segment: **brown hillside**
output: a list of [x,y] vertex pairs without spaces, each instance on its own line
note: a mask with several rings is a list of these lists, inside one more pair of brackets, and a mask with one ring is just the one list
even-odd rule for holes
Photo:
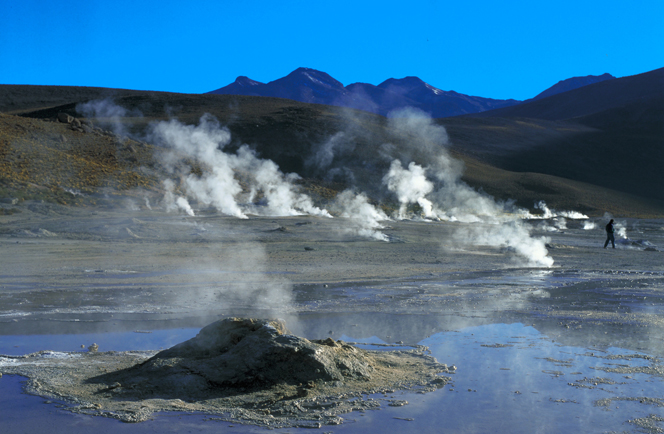
[[139,189],[154,190],[158,185],[157,176],[151,175],[148,168],[152,166],[152,146],[129,139],[122,140],[108,132],[98,133],[85,133],[74,131],[66,124],[0,114],[0,196],[21,199],[41,199],[66,204],[94,204],[106,194],[131,194]]
[[[284,172],[297,172],[306,178],[301,184],[320,201],[334,196],[335,192],[351,185],[346,181],[328,182],[323,175],[306,164],[316,146],[342,131],[353,144],[355,150],[336,162],[353,170],[357,187],[378,201],[389,202],[395,200],[385,194],[380,182],[390,162],[380,156],[381,145],[390,143],[408,153],[421,164],[427,164],[426,156],[419,155],[407,138],[389,130],[384,117],[363,112],[335,107],[302,103],[276,98],[217,95],[192,95],[132,91],[125,95],[115,94],[115,102],[133,113],[119,121],[137,137],[141,137],[151,122],[168,119],[173,116],[186,123],[197,123],[202,113],[211,113],[230,129],[234,140],[231,148],[247,142],[264,158],[273,159]],[[67,203],[100,199],[109,190],[131,195],[139,188],[151,191],[159,190],[159,168],[153,157],[155,148],[138,140],[117,138],[108,132],[86,133],[74,131],[67,125],[54,121],[59,111],[75,115],[79,96],[76,92],[58,96],[65,104],[43,108],[53,101],[39,99],[39,87],[22,87],[29,95],[23,98],[23,117],[2,115],[0,125],[0,147],[3,157],[1,169],[3,196],[44,197]],[[501,200],[515,200],[519,205],[531,208],[536,201],[545,200],[552,208],[577,210],[598,216],[607,211],[624,216],[664,216],[664,204],[660,201],[617,192],[600,186],[530,171],[524,166],[523,173],[517,173],[498,167],[508,161],[515,150],[529,150],[549,140],[562,140],[594,129],[577,124],[540,121],[453,118],[439,120],[448,130],[454,147],[451,151],[466,163],[465,181]],[[110,129],[106,119],[96,119],[95,126]],[[85,196],[71,195],[67,189],[83,192]]]

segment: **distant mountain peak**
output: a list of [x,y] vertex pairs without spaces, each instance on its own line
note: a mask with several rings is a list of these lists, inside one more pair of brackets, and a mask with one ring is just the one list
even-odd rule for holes
[[416,107],[434,117],[445,117],[478,112],[516,104],[519,101],[509,100],[494,100],[486,98],[468,96],[454,92],[443,91],[427,83],[415,76],[409,76],[399,79],[391,78],[376,86],[365,83],[355,83],[345,86],[327,73],[311,68],[299,67],[286,76],[264,84],[242,76],[237,78],[235,82],[220,89],[210,92],[214,94],[234,94],[286,98],[303,102],[342,106],[368,111],[383,115],[404,107]]
[[234,82],[236,85],[244,87],[249,86],[255,86],[265,84],[251,79],[245,76],[238,76]]
[[316,85],[321,85],[327,87],[340,88],[344,88],[343,84],[332,77],[328,74],[324,72],[312,68],[300,67],[283,78],[298,78],[305,79],[311,82]]
[[299,67],[292,71],[291,74],[295,73],[312,72],[318,73],[322,72],[313,68],[303,67]]
[[382,88],[386,88],[390,86],[413,87],[420,87],[428,85],[422,80],[418,77],[414,76],[407,76],[400,79],[391,78],[386,80],[378,85],[377,87]]
[[390,90],[397,93],[410,93],[414,92],[423,93],[421,92],[432,94],[438,96],[448,93],[427,83],[415,76],[408,76],[401,79],[397,79],[391,78],[378,85],[379,88]]
[[568,78],[568,79],[560,81],[551,87],[542,92],[532,99],[536,100],[551,96],[556,94],[576,89],[581,87],[600,82],[616,78],[609,73],[605,73],[598,76],[589,75],[585,76]]

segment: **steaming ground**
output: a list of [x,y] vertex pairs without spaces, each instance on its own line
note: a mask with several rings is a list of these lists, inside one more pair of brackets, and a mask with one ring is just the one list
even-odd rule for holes
[[[455,234],[478,227],[478,223],[414,221],[390,221],[383,230],[388,242],[379,241],[345,230],[347,222],[342,218],[304,216],[238,218],[202,213],[194,217],[153,210],[92,210],[37,203],[27,204],[19,214],[2,216],[0,260],[2,264],[0,304],[5,330],[18,331],[44,319],[117,314],[143,316],[216,318],[220,314],[236,315],[239,310],[286,317],[309,311],[403,311],[445,308],[454,300],[465,300],[488,290],[481,279],[489,279],[490,288],[498,287],[496,305],[517,295],[524,300],[531,291],[546,297],[568,283],[603,288],[639,288],[641,300],[656,296],[663,269],[664,223],[660,220],[617,220],[617,249],[602,249],[604,219],[573,220],[560,217],[530,221],[534,236],[549,236],[548,250],[556,265],[550,268],[522,267],[519,254],[507,244],[472,246],[456,243]],[[401,290],[393,283],[402,281],[441,282],[435,292]],[[656,320],[633,308],[629,314],[647,324]],[[479,279],[477,285],[465,287],[457,296],[456,285],[469,279]],[[593,313],[606,319],[615,317],[617,312],[601,312]],[[373,296],[361,296],[363,287],[373,287]],[[355,296],[343,288],[354,285],[358,287]],[[512,285],[512,279],[525,279],[526,284]],[[386,297],[394,291],[400,296],[393,300]],[[530,281],[539,274],[548,278]]]
[[[340,133],[330,138],[330,145],[321,147],[309,161],[328,177],[341,171],[351,187],[339,194],[329,205],[341,217],[346,231],[384,241],[390,240],[383,231],[385,221],[390,220],[383,210],[371,204],[363,190],[368,188],[379,194],[396,196],[400,208],[392,216],[395,220],[418,219],[483,223],[453,234],[457,246],[477,245],[504,246],[515,252],[523,264],[548,267],[554,264],[545,247],[546,237],[532,237],[529,226],[523,224],[521,216],[529,212],[510,203],[496,202],[493,198],[470,187],[460,179],[464,170],[463,163],[451,156],[448,149],[450,145],[445,128],[435,124],[427,114],[411,109],[404,109],[393,114],[387,121],[397,140],[407,143],[406,147],[387,142],[379,147],[378,167],[391,163],[381,180],[374,179],[371,185],[356,183],[355,170],[339,160],[334,167],[335,151],[344,155],[346,149],[353,149],[352,139]],[[147,140],[163,148],[158,158],[169,176],[161,181],[166,192],[163,201],[167,210],[180,210],[191,216],[196,215],[189,201],[194,200],[199,208],[212,208],[225,215],[246,219],[249,214],[267,216],[289,216],[302,215],[332,217],[329,211],[315,205],[311,197],[301,192],[294,182],[301,177],[294,173],[284,174],[272,160],[260,158],[250,146],[243,144],[234,152],[228,151],[232,141],[230,130],[209,114],[204,114],[197,125],[186,125],[175,119],[150,124]],[[370,171],[374,177],[382,171],[377,167]],[[122,110],[110,102],[100,105]],[[414,205],[422,211],[416,213]]]
[[[474,368],[470,349],[451,357],[436,340],[440,333],[496,324],[528,324],[557,343],[621,355],[624,351],[651,359],[649,368],[626,363],[605,366],[623,370],[609,375],[654,375],[649,381],[660,382],[664,327],[664,260],[664,220],[617,220],[617,249],[603,249],[605,219],[573,219],[543,209],[545,217],[526,222],[533,237],[549,237],[547,248],[554,267],[523,266],[522,255],[506,242],[456,242],[460,233],[481,234],[484,222],[384,220],[384,242],[347,229],[350,221],[341,217],[308,216],[240,218],[197,210],[194,216],[155,209],[117,210],[68,207],[36,202],[19,205],[22,212],[3,216],[0,255],[0,324],[3,335],[52,335],[48,342],[57,342],[62,334],[156,332],[163,328],[204,326],[225,316],[282,317],[295,334],[311,339],[361,337],[384,343],[416,345],[431,336],[438,362],[460,367],[451,380],[461,385],[485,368]],[[145,344],[139,354],[103,353],[116,345],[103,338],[97,340],[100,357],[81,356],[80,342],[65,349],[47,343],[22,351],[21,344],[11,350],[17,356],[40,350],[51,350],[17,365],[3,358],[0,372],[31,376],[30,392],[68,399],[79,394],[52,387],[51,382],[71,385],[72,378],[97,370],[99,360],[106,370],[144,360],[156,349]],[[264,412],[228,410],[234,406],[245,409],[265,400],[248,394],[221,402],[216,410],[203,404],[176,404],[189,397],[152,401],[143,409],[128,401],[125,407],[111,399],[108,405],[98,399],[75,398],[73,411],[144,421],[152,411],[202,411],[217,414],[221,420],[277,426]],[[334,424],[342,422],[344,412],[380,408],[380,403],[353,394],[383,389],[366,385],[347,392],[339,407],[322,420]],[[281,408],[280,426],[319,425],[288,402],[280,402],[268,408]],[[654,432],[661,428],[656,411],[646,418],[640,409],[616,416],[622,422],[634,420]],[[627,389],[613,398],[651,408],[659,396]],[[573,388],[582,389],[601,380],[576,375]],[[510,340],[486,343],[491,348],[509,348]],[[400,403],[398,396],[384,401],[382,407]],[[598,398],[585,404],[593,408],[606,403]],[[565,356],[554,352],[549,358],[560,361]],[[564,399],[553,393],[550,400]]]
[[[662,309],[664,282],[664,220],[618,220],[617,249],[603,249],[605,219],[571,219],[559,215],[530,221],[532,237],[548,237],[547,251],[554,262],[554,267],[524,266],[521,255],[508,245],[456,243],[457,234],[480,227],[478,223],[395,220],[383,222],[387,243],[347,230],[348,222],[341,217],[308,216],[239,218],[197,211],[195,216],[145,209],[134,211],[79,208],[27,202],[20,213],[1,216],[0,324],[3,335],[52,335],[55,343],[61,334],[151,331],[176,327],[202,327],[224,316],[282,317],[294,333],[310,339],[372,337],[386,343],[416,344],[444,332],[501,324],[530,325],[557,344],[615,352],[614,348],[652,358],[650,380],[660,382],[658,359],[664,356],[664,313]],[[460,367],[452,380],[464,385],[463,370],[473,365],[460,354],[439,353],[437,361]],[[634,419],[659,429],[657,408],[652,408],[654,419],[630,413],[620,420]],[[612,397],[635,402],[662,398],[629,391]],[[16,356],[39,350],[79,351],[82,342],[66,350],[44,346],[23,350],[20,344],[13,350]],[[627,376],[646,375],[641,367],[623,363],[606,369],[621,368]],[[98,340],[99,351],[114,350],[113,343]]]

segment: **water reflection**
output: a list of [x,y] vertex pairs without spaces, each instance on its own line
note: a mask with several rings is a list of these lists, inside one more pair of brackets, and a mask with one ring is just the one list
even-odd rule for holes
[[[530,326],[519,323],[481,325],[434,333],[418,342],[405,342],[399,349],[408,349],[408,344],[426,345],[440,362],[458,367],[452,383],[437,392],[424,395],[398,392],[389,395],[375,395],[370,398],[382,400],[382,410],[348,414],[344,425],[324,428],[325,432],[354,433],[382,430],[386,432],[440,432],[441,426],[450,432],[471,433],[543,433],[627,431],[636,432],[637,426],[627,421],[651,416],[664,417],[664,403],[662,399],[664,368],[659,359],[648,354],[612,347],[601,349],[565,345]],[[152,333],[121,333],[63,336],[4,336],[0,341],[0,353],[25,353],[32,349],[70,350],[79,343],[97,340],[102,349],[124,350],[163,347],[195,335],[198,329],[157,330]],[[376,336],[354,335],[353,330],[360,331],[350,323],[337,323],[339,336],[345,340],[365,343],[367,348],[395,343]],[[387,399],[408,400],[408,405],[396,408],[387,406]],[[108,422],[86,419],[86,427],[107,427]],[[206,430],[216,422],[199,419],[194,425]],[[152,424],[139,424],[133,432],[146,432],[155,428]],[[48,418],[54,406],[42,406],[43,413],[34,417]],[[235,425],[235,432],[254,432],[253,427]],[[3,393],[17,393],[5,388],[9,383],[3,379],[0,383]],[[36,411],[34,407],[24,409],[32,414]],[[0,409],[0,421],[5,411]]]
[[[408,420],[402,429],[415,432],[441,432],[441,427],[450,432],[469,433],[537,433],[629,431],[637,432],[638,426],[627,421],[648,417],[652,421],[664,416],[661,394],[664,371],[659,360],[649,355],[613,347],[602,350],[562,345],[531,326],[516,323],[483,325],[450,332],[437,333],[421,341],[441,363],[455,364],[458,368],[451,384],[436,393],[424,396],[411,394],[398,397],[411,403],[398,413],[391,409],[371,416],[371,422],[388,426],[389,419]],[[378,337],[357,340],[368,343],[384,343]],[[361,432],[346,427],[343,432]],[[356,423],[366,422],[355,417]]]
[[[638,372],[643,364],[660,366],[656,359],[633,358],[634,352],[615,348],[600,351],[562,345],[550,339],[532,327],[517,324],[497,324],[467,328],[455,333],[439,333],[420,342],[430,347],[434,356],[440,360],[454,362],[459,367],[454,379],[454,392],[435,396],[418,404],[421,417],[437,418],[454,432],[600,432],[629,428],[623,424],[629,420],[654,413],[664,416],[663,409],[634,401],[621,401],[615,405],[597,406],[595,402],[606,398],[661,397],[662,378]],[[623,373],[601,371],[617,363],[625,368]],[[433,408],[453,407],[454,411],[443,414]]]

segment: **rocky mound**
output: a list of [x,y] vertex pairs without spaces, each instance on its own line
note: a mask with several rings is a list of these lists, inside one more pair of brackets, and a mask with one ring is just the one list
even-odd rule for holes
[[221,388],[235,387],[264,388],[280,384],[293,385],[311,384],[317,382],[343,381],[349,378],[370,381],[376,362],[367,351],[363,351],[342,342],[336,342],[330,338],[323,341],[312,341],[290,334],[282,321],[230,318],[215,322],[202,329],[196,337],[161,352],[140,365],[91,380],[107,383],[120,382],[126,389],[147,390],[159,395],[184,394],[191,396]]
[[58,353],[47,351],[21,356],[0,356],[0,373],[24,375],[30,379],[25,389],[30,393],[63,401],[71,412],[116,418],[126,422],[139,422],[149,419],[154,412],[172,411],[195,412],[215,415],[213,419],[254,424],[272,428],[297,427],[319,427],[344,422],[340,415],[354,411],[380,408],[382,400],[391,406],[404,406],[408,401],[394,397],[377,399],[366,395],[382,392],[393,395],[399,390],[435,391],[451,380],[438,373],[454,373],[455,367],[449,368],[427,355],[425,347],[415,346],[408,350],[388,351],[370,351],[357,348],[341,341],[325,340],[309,340],[289,334],[283,321],[229,318],[215,322],[202,329],[196,337],[161,352],[110,352]]

